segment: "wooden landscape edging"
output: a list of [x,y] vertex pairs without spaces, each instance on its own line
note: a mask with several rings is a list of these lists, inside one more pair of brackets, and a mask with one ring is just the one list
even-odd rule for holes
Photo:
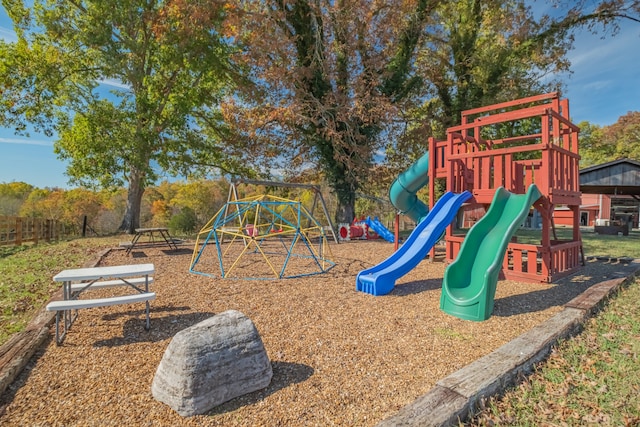
[[523,377],[531,373],[535,365],[545,360],[558,341],[572,336],[581,331],[585,321],[599,311],[607,300],[611,298],[621,287],[630,284],[640,273],[640,258],[631,262],[628,271],[617,272],[621,277],[595,284],[565,305],[563,310],[544,322],[487,355],[471,363],[441,380],[426,394],[420,397],[394,415],[378,423],[375,427],[419,426],[430,427],[458,426],[460,422],[473,416],[482,401],[490,396],[503,393],[505,389],[515,384]]
[[[12,336],[9,340],[0,347],[0,395],[4,394],[6,390],[20,374],[31,358],[45,341],[50,338],[50,327],[55,319],[55,312],[49,312],[45,310],[46,304],[44,304],[29,323],[25,330]],[[100,262],[111,250],[110,248],[102,252],[95,261],[87,262],[83,267],[96,267]],[[62,287],[57,292],[53,294],[49,301],[62,300]]]

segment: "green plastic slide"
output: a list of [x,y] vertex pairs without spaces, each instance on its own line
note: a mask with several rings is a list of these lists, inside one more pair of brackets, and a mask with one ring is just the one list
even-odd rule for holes
[[440,308],[447,313],[465,320],[480,321],[487,320],[492,313],[498,277],[509,241],[525,220],[533,203],[541,197],[541,193],[533,183],[525,194],[514,194],[501,187],[496,191],[492,204],[485,215],[469,231],[463,242],[456,260],[446,268],[443,281]]
[[428,165],[429,167],[429,153],[427,152],[406,170],[395,179],[390,188],[389,197],[391,202],[402,214],[406,215],[418,223],[419,223],[429,214],[429,207],[417,197],[416,192],[429,183]]

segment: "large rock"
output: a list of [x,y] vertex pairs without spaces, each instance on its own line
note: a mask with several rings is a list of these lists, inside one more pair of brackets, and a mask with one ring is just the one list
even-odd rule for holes
[[229,310],[199,323],[176,334],[167,348],[159,365],[152,384],[152,393],[155,399],[168,405],[182,416],[189,416],[206,413],[212,408],[238,396],[267,387],[273,375],[272,368],[261,339],[252,321],[239,311]]

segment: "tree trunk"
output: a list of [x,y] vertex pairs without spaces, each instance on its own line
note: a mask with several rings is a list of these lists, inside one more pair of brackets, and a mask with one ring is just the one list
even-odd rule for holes
[[336,192],[337,198],[337,207],[335,220],[337,224],[344,223],[351,223],[354,219],[356,215],[355,210],[355,191],[351,190],[350,185],[344,185],[334,184],[333,187]]
[[122,223],[119,230],[131,234],[135,233],[135,229],[140,227],[141,201],[145,190],[144,185],[144,173],[135,167],[132,167],[130,174],[126,209]]
[[354,220],[355,216],[355,209],[353,203],[346,203],[342,202],[338,198],[338,202],[336,214],[336,224],[345,223],[350,223]]

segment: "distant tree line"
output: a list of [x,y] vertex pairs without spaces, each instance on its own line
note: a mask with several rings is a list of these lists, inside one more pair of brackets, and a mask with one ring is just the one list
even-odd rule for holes
[[[65,189],[53,188],[37,188],[22,182],[0,183],[0,215],[52,219],[64,224],[72,235],[81,235],[85,215],[90,232],[100,235],[109,235],[117,232],[126,207],[126,190],[122,188],[114,191],[100,190],[96,191],[84,188]],[[142,225],[152,227],[169,227],[176,235],[186,235],[198,230],[227,200],[228,183],[224,180],[203,180],[186,183],[165,181],[146,190],[142,203],[141,216]]]
[[[112,191],[77,188],[71,189],[49,188],[38,188],[23,182],[0,183],[0,215],[57,220],[72,235],[80,235],[86,215],[89,235],[110,235],[118,233],[121,218],[126,208],[126,189],[122,188]],[[143,197],[141,209],[141,225],[147,227],[168,227],[173,235],[189,236],[199,231],[225,204],[230,196],[230,182],[222,178],[215,180],[178,181],[174,182],[164,181],[158,185],[149,187]],[[315,195],[311,190],[244,184],[235,187],[239,198],[268,194],[299,201],[308,210],[312,209]],[[395,210],[385,198],[387,189],[380,186],[374,194],[359,195],[356,202],[359,211],[365,216],[377,216],[388,224],[394,220]],[[320,188],[330,213],[335,213],[336,206],[331,201],[330,189],[326,185]],[[316,206],[315,215],[321,215],[321,206]]]

